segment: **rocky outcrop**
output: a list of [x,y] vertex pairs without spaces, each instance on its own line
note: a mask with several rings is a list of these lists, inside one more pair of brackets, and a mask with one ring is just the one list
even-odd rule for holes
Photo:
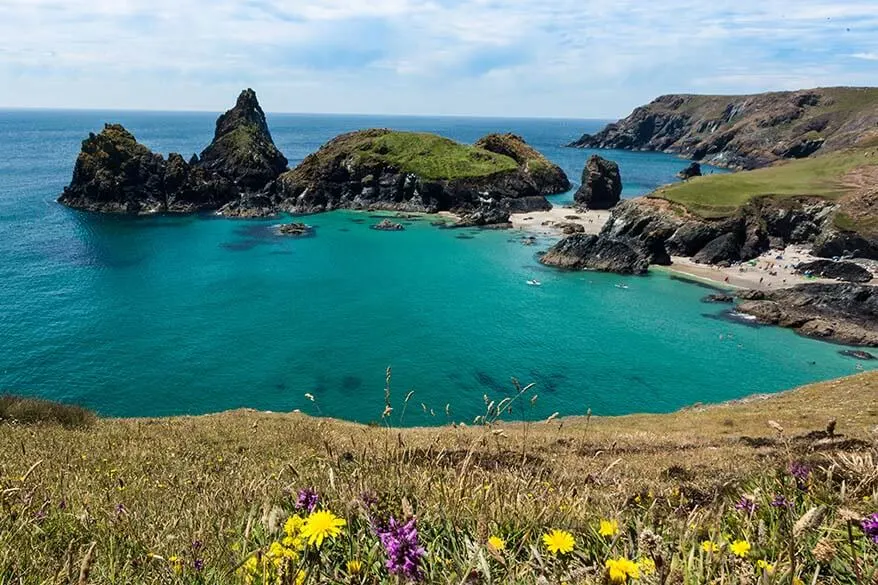
[[386,218],[376,224],[371,226],[371,229],[382,231],[402,231],[406,229],[402,224],[394,222]]
[[257,192],[261,191],[287,169],[287,160],[274,144],[262,109],[253,90],[247,88],[238,97],[236,105],[218,118],[213,141],[201,154],[200,165],[209,172],[215,173],[231,181],[244,192]]
[[677,177],[683,180],[687,180],[694,177],[702,176],[702,172],[701,165],[697,162],[693,162],[677,174]]
[[58,201],[71,207],[107,213],[142,214],[164,212],[185,213],[212,209],[224,216],[252,218],[270,216],[282,212],[311,213],[341,208],[427,212],[450,211],[463,216],[468,225],[506,224],[509,214],[551,209],[551,205],[540,192],[561,188],[560,181],[545,159],[516,136],[502,134],[482,140],[497,151],[506,148],[519,159],[483,148],[466,146],[435,135],[374,130],[345,134],[334,139],[289,172],[286,159],[273,143],[264,114],[252,89],[241,92],[235,106],[218,118],[213,141],[201,154],[186,162],[181,155],[171,154],[167,160],[136,141],[133,135],[119,125],[107,125],[99,135],[92,134],[83,142],[71,182]]
[[737,308],[741,312],[755,316],[762,323],[792,328],[804,335],[851,345],[878,347],[878,287],[853,284],[806,284],[790,288],[771,291],[746,291],[739,294],[741,301]]
[[92,133],[83,141],[81,151],[77,158],[71,182],[64,190],[58,201],[70,207],[103,213],[144,214],[163,212],[187,213],[207,209],[215,209],[236,197],[235,187],[226,180],[188,163],[178,154],[172,153],[167,160],[141,144],[120,124],[107,124],[99,134]]
[[511,158],[479,148],[470,147],[433,135],[373,129],[341,135],[328,143],[278,180],[278,206],[285,211],[310,213],[340,208],[361,209],[390,209],[403,211],[432,213],[450,211],[466,217],[475,225],[484,225],[476,222],[496,223],[501,215],[516,212],[550,208],[531,177]]
[[727,266],[757,257],[771,248],[772,244],[781,247],[789,243],[807,243],[832,225],[833,203],[807,197],[782,199],[762,198],[754,200],[742,207],[732,217],[710,220],[694,215],[681,206],[659,198],[642,197],[621,202],[613,208],[611,216],[598,236],[611,241],[624,242],[645,254],[651,264],[670,264],[672,256],[692,257],[696,262]]
[[830,225],[816,237],[812,252],[815,256],[827,258],[835,258],[850,257],[872,259],[878,259],[878,238],[871,237],[855,232],[842,230]]
[[801,274],[853,283],[866,283],[873,279],[872,273],[868,270],[857,264],[851,262],[827,260],[817,260],[812,262],[802,263],[796,266],[796,271]]
[[585,209],[610,209],[620,201],[622,190],[622,182],[618,164],[593,154],[587,161],[582,174],[582,184],[574,195],[574,202],[577,207]]
[[313,228],[306,224],[298,222],[288,223],[279,225],[277,229],[279,234],[298,237],[310,235],[313,233]]
[[671,152],[696,160],[733,168],[750,169],[765,166],[781,159],[809,157],[816,153],[837,150],[852,146],[878,125],[878,89],[842,87],[734,96],[684,95],[664,95],[645,106],[638,107],[626,118],[610,125],[595,135],[584,135],[569,146],[588,148],[609,148]]
[[563,239],[548,250],[539,260],[543,264],[571,270],[581,270],[588,269],[625,274],[643,274],[647,271],[649,264],[648,256],[640,249],[629,241],[617,240],[599,236],[582,234],[574,234]]
[[559,194],[568,191],[571,187],[570,181],[561,167],[551,162],[544,156],[526,143],[522,137],[514,134],[490,134],[473,143],[475,147],[506,156],[515,160],[523,171],[533,179],[541,195]]

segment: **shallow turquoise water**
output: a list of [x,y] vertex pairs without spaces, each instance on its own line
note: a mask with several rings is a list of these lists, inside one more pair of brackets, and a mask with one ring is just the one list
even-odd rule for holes
[[[804,339],[782,329],[749,327],[716,318],[723,308],[698,302],[707,290],[660,274],[629,278],[593,273],[563,273],[539,266],[534,253],[549,246],[524,247],[513,232],[439,230],[426,221],[412,221],[405,232],[377,232],[367,226],[378,220],[364,213],[338,212],[308,217],[317,237],[296,240],[274,237],[270,221],[225,220],[208,217],[115,218],[79,213],[53,203],[69,176],[81,138],[105,120],[120,120],[157,151],[197,151],[211,138],[213,115],[195,114],[0,112],[0,389],[83,403],[107,415],[150,415],[210,412],[241,406],[273,410],[302,410],[364,421],[377,420],[383,409],[384,367],[393,366],[393,397],[399,416],[404,395],[415,390],[403,424],[445,423],[447,403],[453,420],[468,421],[483,410],[483,395],[495,399],[511,392],[510,377],[536,383],[537,403],[516,416],[543,417],[553,412],[610,414],[672,410],[691,403],[718,401],[854,373],[857,362],[839,355],[837,346]],[[370,126],[431,130],[468,142],[491,130],[516,130],[577,178],[588,152],[558,147],[599,122],[573,121],[271,116],[275,140],[293,163],[340,131]],[[628,197],[669,181],[687,162],[663,154],[610,153],[621,165]],[[524,284],[533,276],[544,282],[540,288]]]

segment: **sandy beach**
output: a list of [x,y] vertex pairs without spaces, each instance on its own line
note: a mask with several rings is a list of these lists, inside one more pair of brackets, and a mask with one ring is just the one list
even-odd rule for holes
[[583,226],[586,234],[598,234],[611,215],[609,210],[595,210],[581,211],[565,206],[556,206],[548,211],[538,211],[526,213],[511,214],[512,229],[528,231],[542,235],[562,235],[562,230],[557,225],[567,223],[575,223]]

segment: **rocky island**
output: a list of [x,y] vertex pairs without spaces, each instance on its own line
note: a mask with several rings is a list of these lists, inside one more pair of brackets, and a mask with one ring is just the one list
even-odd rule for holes
[[83,143],[70,184],[58,200],[69,207],[105,213],[140,214],[212,211],[227,217],[263,217],[282,213],[312,213],[337,209],[373,209],[434,213],[447,210],[461,216],[461,225],[507,224],[510,213],[550,209],[544,195],[568,190],[570,184],[564,172],[515,135],[488,135],[470,147],[436,135],[375,129],[352,132],[331,140],[291,171],[272,139],[264,113],[252,89],[242,91],[235,106],[218,118],[214,138],[200,155],[187,160],[173,152],[167,159],[143,146],[122,125],[108,124],[100,134],[91,134]]

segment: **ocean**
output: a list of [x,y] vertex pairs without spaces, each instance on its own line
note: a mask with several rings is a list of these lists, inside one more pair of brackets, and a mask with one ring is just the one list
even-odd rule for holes
[[[129,218],[101,216],[67,209],[54,201],[69,180],[81,140],[107,122],[120,122],[157,152],[197,153],[211,141],[216,113],[0,111],[0,390],[83,404],[106,416],[147,416],[206,413],[241,407],[278,411],[294,410],[358,421],[408,425],[472,422],[488,402],[514,394],[514,382],[534,385],[527,399],[517,403],[509,418],[540,419],[555,413],[613,415],[637,412],[665,412],[698,402],[716,402],[855,373],[859,362],[839,355],[841,347],[800,337],[788,330],[750,326],[722,318],[723,307],[699,302],[710,290],[658,271],[646,277],[561,272],[538,265],[535,254],[552,243],[544,238],[534,247],[521,245],[520,234],[508,231],[437,229],[425,221],[408,221],[404,232],[379,232],[368,228],[379,219],[365,212],[334,212],[306,218],[316,229],[314,238],[284,239],[271,230],[278,220],[228,220],[208,216]],[[604,125],[597,120],[287,115],[268,115],[273,137],[293,165],[338,133],[370,127],[431,131],[468,143],[489,132],[516,132],[562,167],[575,183],[590,152],[561,146]],[[620,163],[626,197],[641,195],[671,180],[688,162],[665,154],[606,151],[601,154]],[[390,366],[392,415],[384,421],[386,369]],[[550,198],[559,203],[572,201],[572,192]],[[530,278],[539,278],[542,287],[526,286]]]

